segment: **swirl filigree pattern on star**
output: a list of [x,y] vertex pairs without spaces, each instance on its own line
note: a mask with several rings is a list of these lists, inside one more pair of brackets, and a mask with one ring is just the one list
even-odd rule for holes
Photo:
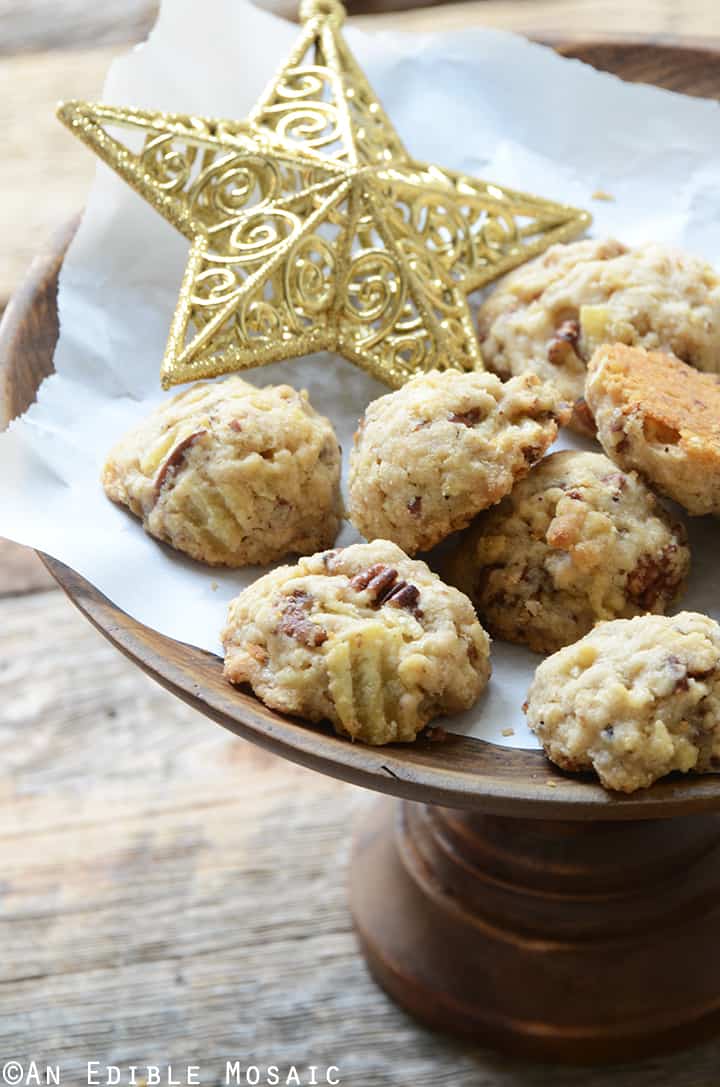
[[[164,386],[324,350],[334,350],[395,387],[421,369],[479,369],[483,363],[467,300],[469,293],[557,241],[570,239],[590,223],[586,213],[418,162],[409,155],[341,35],[342,5],[331,0],[302,7],[305,25],[293,52],[245,123],[74,103],[60,107],[60,118],[193,242],[161,371]],[[146,135],[142,149],[135,153],[107,129],[138,129]]]

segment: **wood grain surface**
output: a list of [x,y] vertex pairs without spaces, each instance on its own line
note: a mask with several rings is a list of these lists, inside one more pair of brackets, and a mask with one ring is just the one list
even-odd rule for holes
[[55,104],[62,98],[91,98],[99,96],[108,65],[119,50],[115,47],[25,54],[0,58],[0,129],[2,133],[2,154],[0,158],[0,232],[4,253],[0,262],[0,311],[5,304],[36,255],[46,244],[48,239],[72,214],[83,206],[95,166],[80,142],[72,139],[55,118]]
[[[204,1085],[218,1084],[227,1057],[263,1064],[337,1063],[352,1087],[435,1087],[442,1082],[458,1087],[708,1087],[716,1082],[720,1043],[627,1067],[578,1071],[530,1065],[430,1034],[408,1019],[369,981],[351,935],[342,880],[351,824],[363,826],[370,798],[365,792],[300,768],[235,739],[158,687],[122,657],[48,584],[36,556],[10,545],[0,546],[0,822],[4,864],[0,882],[0,1058],[62,1061],[66,1083],[80,1084],[86,1059],[127,1063],[170,1060],[202,1064]],[[81,203],[93,169],[83,149],[56,128],[51,109],[56,97],[97,94],[107,64],[118,48],[89,24],[97,14],[116,42],[133,38],[123,20],[138,4],[27,3],[0,4],[0,52],[26,50],[26,57],[0,59],[0,116],[2,120],[0,306],[51,232]],[[546,36],[634,34],[651,37],[720,35],[717,0],[476,0],[438,12],[434,27],[462,17]],[[385,17],[423,28],[432,13]]]
[[[557,41],[569,36],[577,38],[626,40],[633,38],[646,40],[675,42],[679,39],[696,39],[698,43],[707,43],[711,37],[720,37],[720,6],[713,0],[469,0],[444,5],[439,12],[431,8],[382,14],[382,25],[411,30],[455,29],[470,26],[489,26],[514,31],[540,39]],[[355,20],[359,26],[370,28],[379,25],[379,17],[358,15]]]
[[368,978],[351,932],[343,877],[352,829],[365,825],[371,795],[300,768],[235,739],[163,691],[113,649],[56,591],[2,599],[0,631],[0,766],[0,838],[2,845],[0,916],[0,1057],[60,1061],[71,1087],[79,1086],[85,1061],[201,1063],[205,1087],[218,1085],[227,1057],[265,1064],[336,1063],[347,1087],[688,1087],[712,1087],[720,1062],[720,1041],[677,1056],[606,1070],[575,1070],[533,1065],[429,1033],[396,1008]]

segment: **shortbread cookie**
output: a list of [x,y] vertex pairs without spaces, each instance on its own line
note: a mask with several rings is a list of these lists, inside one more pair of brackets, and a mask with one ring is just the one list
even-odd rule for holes
[[592,421],[583,403],[586,365],[598,345],[617,342],[670,352],[701,371],[720,372],[720,279],[706,263],[655,243],[629,250],[616,241],[587,240],[567,245],[557,245],[508,275],[480,309],[479,324],[484,363],[503,378],[530,370],[556,383],[563,397],[576,404],[572,426],[592,433]]
[[586,388],[587,401],[596,419],[598,436],[608,455],[622,467],[638,469],[657,489],[675,500],[693,514],[720,514],[720,377],[700,373],[671,356],[617,345],[598,349],[590,363]]
[[423,562],[411,560],[392,542],[380,540],[302,558],[296,565],[280,567],[256,581],[231,603],[223,637],[226,677],[234,684],[248,683],[267,706],[315,721],[330,720],[338,733],[375,745],[411,741],[434,716],[470,708],[486,685],[490,674],[488,637],[477,620],[470,601],[457,590],[444,584]]
[[493,635],[508,641],[526,644],[537,652],[550,653],[584,635],[598,620],[629,617],[648,611],[662,613],[682,589],[688,574],[690,557],[683,525],[674,524],[636,472],[623,473],[604,454],[564,450],[546,457],[496,508],[487,512],[460,538],[450,562],[449,579],[472,598],[479,615]]
[[411,554],[431,548],[450,533],[467,525],[475,514],[499,501],[544,453],[556,437],[559,423],[566,421],[570,412],[553,387],[529,373],[503,384],[494,374],[466,373],[433,371],[414,378],[398,390],[370,403],[360,424],[351,458],[349,516],[366,539],[388,538]]
[[291,553],[307,553],[333,544],[341,523],[340,450],[331,423],[314,411],[305,393],[286,386],[256,388],[235,376],[222,382],[197,384],[164,403],[125,436],[111,452],[101,477],[107,495],[140,517],[147,532],[204,563],[234,567],[269,563]]
[[564,770],[579,771],[594,769],[605,788],[628,792],[644,787],[674,770],[708,772],[720,770],[720,626],[707,616],[685,611],[671,618],[651,615],[602,623],[584,638],[549,657],[537,668],[526,705],[528,722],[541,741],[548,757]]

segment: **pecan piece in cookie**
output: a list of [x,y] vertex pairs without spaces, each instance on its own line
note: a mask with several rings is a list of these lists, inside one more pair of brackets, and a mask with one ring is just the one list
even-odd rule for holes
[[367,590],[373,602],[379,606],[383,601],[385,595],[395,583],[398,575],[396,570],[382,563],[378,563],[357,574],[352,578],[350,583],[353,589],[359,592]]
[[670,654],[667,659],[666,665],[674,684],[674,691],[687,691],[689,688],[689,682],[686,664],[682,662],[676,654]]
[[626,584],[627,593],[630,599],[646,610],[652,611],[659,599],[672,600],[684,578],[685,571],[678,563],[677,558],[678,548],[676,544],[667,544],[657,556],[643,555],[628,576]]
[[155,483],[154,492],[156,501],[163,487],[166,483],[170,474],[176,472],[184,462],[189,449],[207,432],[203,429],[189,435],[177,444],[163,464],[159,471]]
[[327,631],[308,617],[308,612],[312,604],[312,598],[302,590],[296,590],[291,595],[291,599],[284,609],[278,625],[278,630],[309,648],[317,648],[326,642],[328,637]]
[[332,574],[334,571],[334,562],[336,558],[340,553],[339,549],[335,548],[320,553],[320,557],[327,572]]
[[386,603],[406,609],[418,617],[422,614],[417,607],[420,596],[418,588],[402,579],[398,580],[397,570],[384,564],[376,564],[354,576],[351,580],[351,587],[359,592],[367,590],[375,607],[379,607]]
[[531,465],[538,461],[544,454],[544,448],[536,445],[532,445],[523,448],[522,453],[525,460],[529,465]]
[[588,435],[595,436],[596,432],[596,426],[594,417],[584,397],[580,397],[573,404],[572,426],[580,432]]
[[478,408],[474,408],[463,412],[454,412],[449,415],[450,422],[463,425],[467,427],[472,427],[483,421],[487,413],[482,411]]
[[561,365],[570,355],[574,355],[580,336],[580,323],[575,319],[564,321],[556,331],[548,346],[548,359],[554,365]]
[[400,580],[386,597],[384,602],[416,612],[420,594],[416,586]]

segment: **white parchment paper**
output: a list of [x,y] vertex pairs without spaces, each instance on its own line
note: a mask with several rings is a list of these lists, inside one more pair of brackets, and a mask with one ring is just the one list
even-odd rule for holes
[[[258,574],[257,570],[225,572],[202,567],[149,539],[135,520],[105,499],[97,479],[111,442],[161,399],[159,366],[186,259],[188,243],[108,169],[100,166],[78,231],[61,273],[59,296],[61,332],[55,358],[56,373],[42,385],[37,403],[0,438],[0,534],[47,552],[74,568],[130,615],[165,634],[217,653],[227,601]],[[417,157],[593,210],[597,235],[614,234],[629,243],[654,240],[677,244],[720,264],[720,106],[647,87],[629,85],[511,34],[477,29],[442,35],[364,34],[350,28],[347,37],[410,151]],[[107,103],[235,118],[244,117],[291,47],[297,28],[240,0],[204,0],[200,31],[197,0],[166,0],[148,42],[114,63],[99,97]],[[333,420],[346,453],[361,410],[385,389],[339,358],[318,356],[249,372],[248,378],[258,384],[284,382],[308,389],[314,406]],[[472,711],[445,724],[450,728],[510,746],[537,747],[520,710],[538,658],[522,648],[494,643],[491,687]],[[681,605],[720,616],[720,580],[714,549],[720,541],[720,525],[706,520],[691,522],[694,567],[690,591]],[[612,193],[614,202],[592,201],[596,189]],[[357,537],[347,526],[338,542],[347,544]]]

